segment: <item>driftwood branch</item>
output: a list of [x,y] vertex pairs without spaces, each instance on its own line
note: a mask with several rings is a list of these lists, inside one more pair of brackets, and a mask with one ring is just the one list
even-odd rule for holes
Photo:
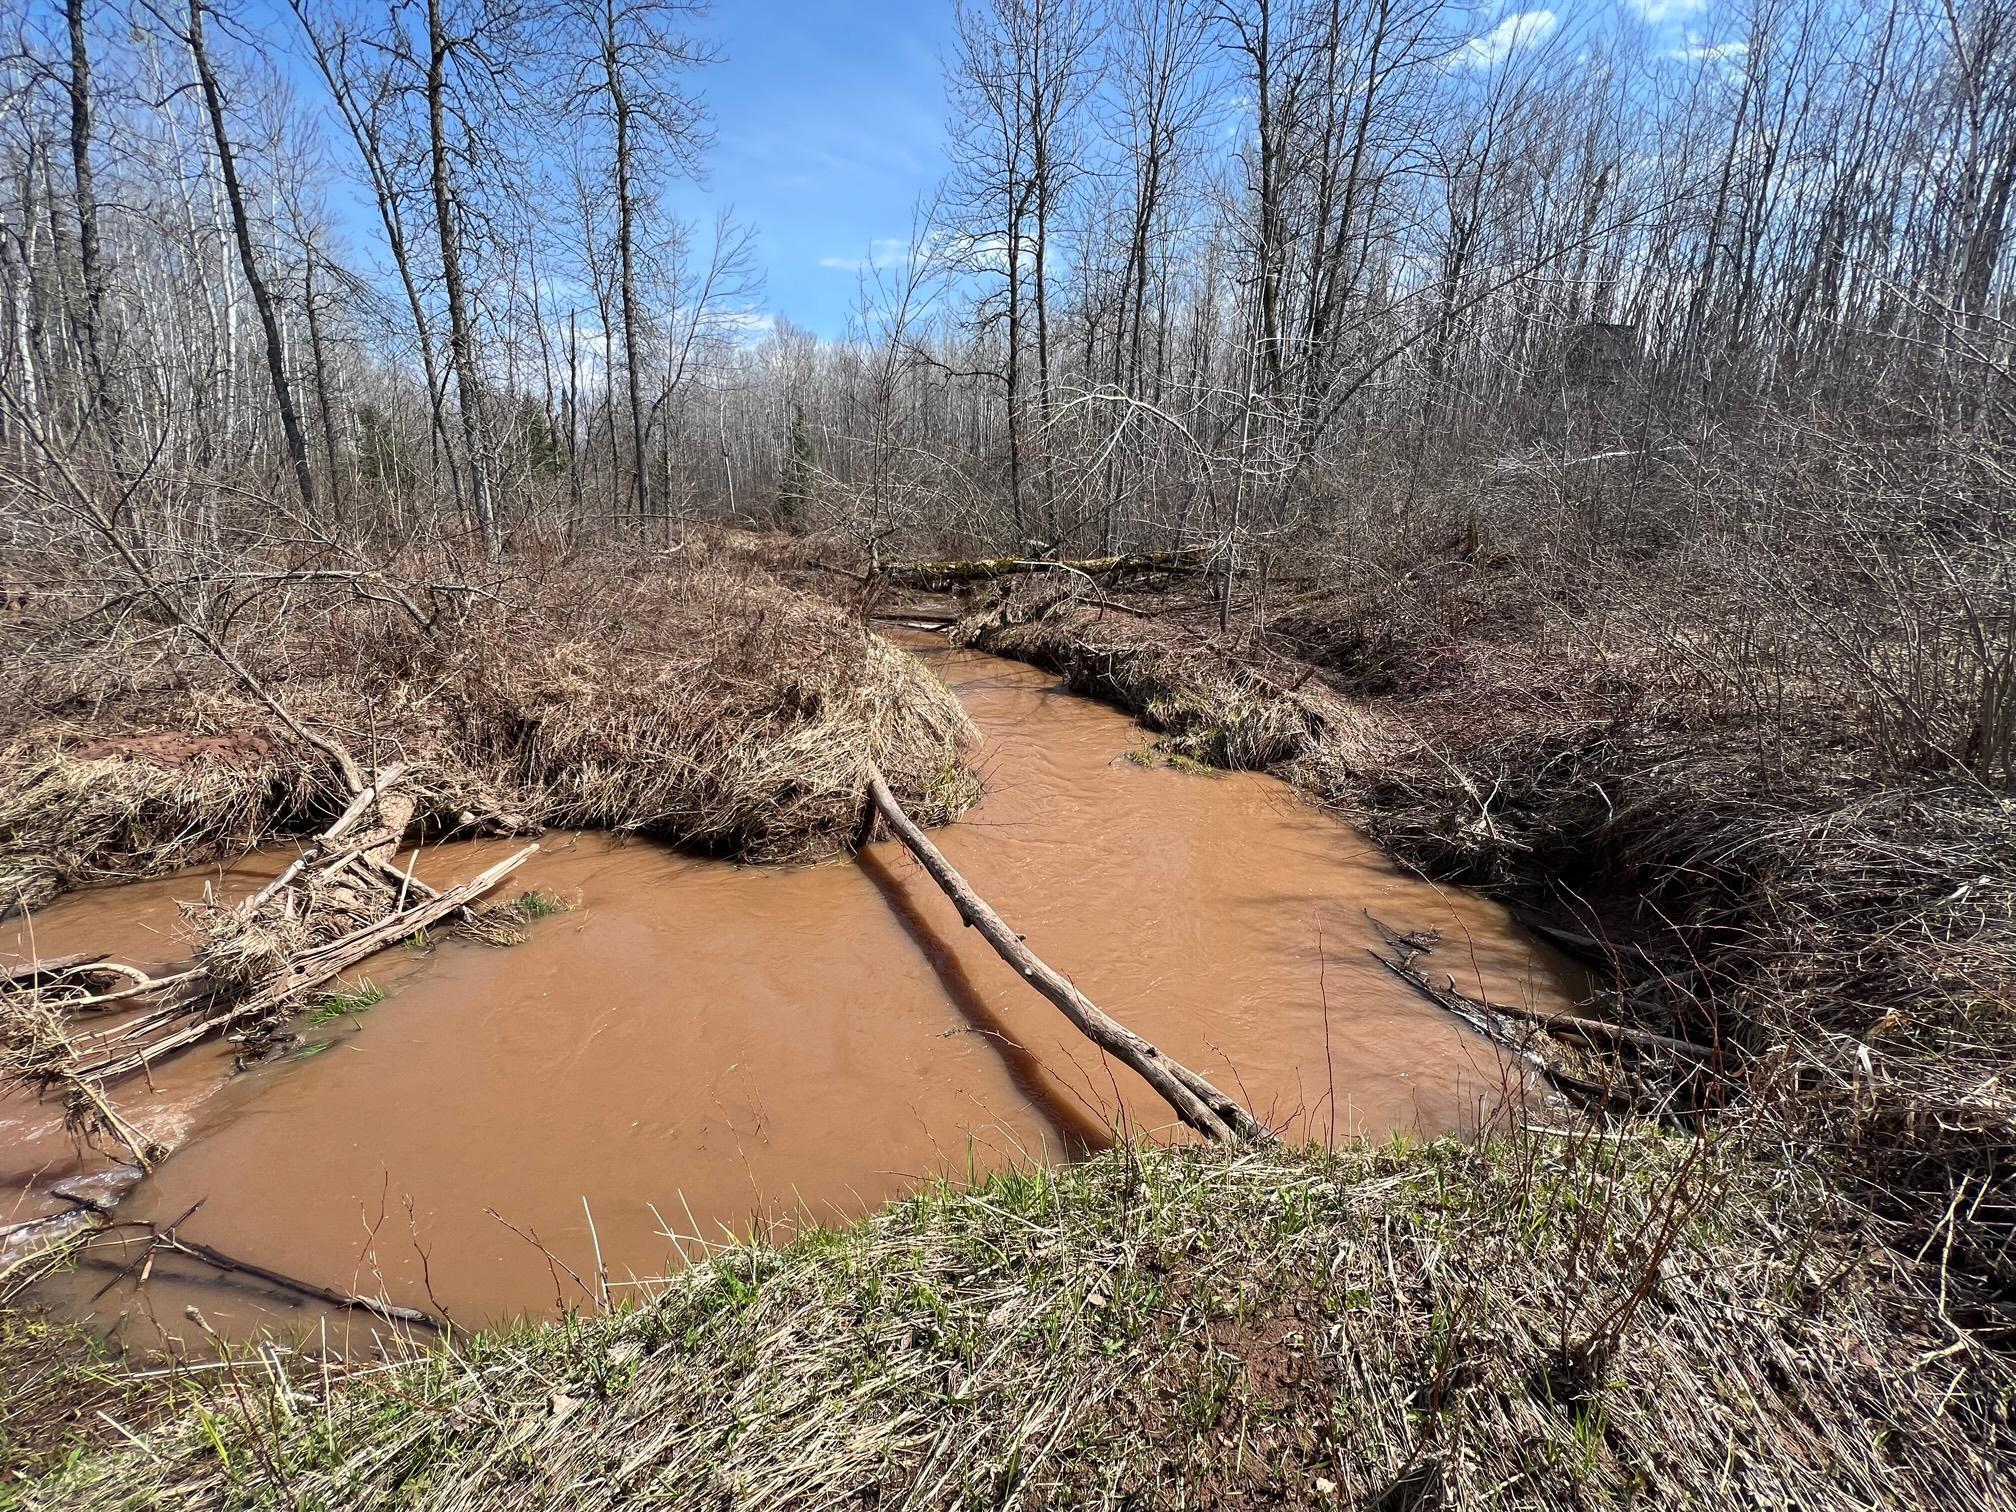
[[0,1232],[15,1235],[39,1224],[58,1230],[40,1254],[48,1255],[80,1227],[92,1233],[85,1243],[87,1249],[132,1243],[118,1236],[121,1230],[139,1229],[147,1236],[139,1253],[125,1265],[116,1266],[114,1277],[99,1290],[99,1297],[122,1281],[144,1273],[152,1256],[160,1252],[179,1254],[208,1266],[221,1273],[252,1278],[290,1293],[338,1308],[367,1312],[393,1324],[412,1325],[445,1332],[449,1324],[428,1312],[326,1287],[224,1252],[206,1244],[183,1237],[178,1228],[202,1205],[201,1201],[166,1226],[141,1219],[113,1220],[101,1209],[85,1204]]
[[285,968],[248,995],[233,1000],[221,1011],[199,1012],[193,1021],[143,1044],[77,1068],[75,1074],[107,1083],[138,1073],[161,1058],[244,1023],[259,1021],[301,994],[328,981],[382,948],[432,925],[484,894],[539,849],[532,843],[466,882],[329,942],[302,952],[287,961]]
[[1431,952],[1440,938],[1434,933],[1398,934],[1368,910],[1365,915],[1392,954],[1390,958],[1375,950],[1367,954],[1431,1001],[1497,1040],[1506,1037],[1496,1019],[1534,1024],[1558,1036],[1582,1041],[1663,1050],[1706,1062],[1723,1056],[1723,1049],[1612,1022],[1559,1012],[1549,1012],[1473,998],[1457,989],[1453,977],[1438,986],[1414,965],[1416,959]]
[[23,990],[44,984],[107,961],[103,953],[78,953],[54,957],[46,957],[10,963],[0,964],[0,991]]
[[1619,1043],[1658,1049],[1704,1061],[1716,1060],[1730,1047],[1712,1047],[1643,1029],[1602,1020],[1491,1003],[1491,1010],[1508,1017],[1535,1024],[1553,1033],[1588,1042]]
[[869,767],[869,795],[876,811],[957,907],[965,924],[978,930],[995,952],[1099,1047],[1140,1074],[1189,1126],[1221,1143],[1272,1142],[1273,1134],[1241,1105],[1102,1011],[1066,978],[1042,961],[973,889],[898,804],[878,768]]
[[381,771],[353,800],[340,816],[289,865],[242,907],[241,911],[249,913],[285,888],[304,868],[314,864],[327,854],[330,845],[349,831],[358,821],[404,774],[407,766],[402,762],[396,762]]
[[268,1284],[338,1308],[368,1312],[390,1323],[422,1326],[437,1331],[446,1331],[447,1323],[427,1312],[341,1291],[296,1278],[256,1263],[236,1258],[205,1244],[183,1238],[172,1229],[153,1229],[152,1247],[187,1256],[226,1274],[239,1274],[252,1277]]

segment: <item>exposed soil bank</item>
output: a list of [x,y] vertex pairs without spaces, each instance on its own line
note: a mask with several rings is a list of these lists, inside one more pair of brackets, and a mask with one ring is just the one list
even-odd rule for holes
[[[119,1211],[165,1224],[206,1198],[187,1235],[291,1274],[411,1305],[442,1305],[464,1326],[594,1301],[597,1248],[618,1289],[678,1265],[666,1228],[690,1242],[854,1217],[934,1174],[959,1175],[1104,1144],[1112,1127],[1162,1130],[1168,1111],[1006,971],[895,844],[875,843],[852,865],[748,869],[594,835],[554,836],[512,883],[570,903],[507,951],[449,942],[388,953],[363,969],[387,998],[310,1027],[306,1057],[230,1081],[228,1046],[184,1057],[121,1093],[126,1115],[183,1146]],[[1580,978],[1514,928],[1498,906],[1405,878],[1362,839],[1269,777],[1211,776],[1145,761],[1140,727],[1034,669],[940,644],[922,652],[979,725],[986,797],[938,841],[1006,916],[1104,1006],[1176,1057],[1222,1079],[1290,1139],[1470,1129],[1516,1079],[1489,1046],[1424,1004],[1368,959],[1368,910],[1399,931],[1439,930],[1448,969],[1491,997],[1553,1011],[1572,1005]],[[207,1348],[183,1306],[232,1339],[309,1316],[276,1295],[162,1263],[139,1296],[93,1264],[46,1297],[115,1329],[138,1350]],[[72,896],[33,920],[39,950],[114,949],[148,962],[173,955],[171,898],[192,884],[163,881]],[[511,842],[432,847],[419,872],[437,883],[475,872]],[[40,1186],[66,1175],[67,1142],[46,1132],[8,1163],[52,1163]],[[232,868],[237,887],[278,865],[275,857]]]

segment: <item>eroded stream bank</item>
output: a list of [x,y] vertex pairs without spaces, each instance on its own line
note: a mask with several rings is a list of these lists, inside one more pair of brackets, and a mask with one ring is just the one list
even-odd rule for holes
[[[504,951],[450,942],[386,953],[363,970],[385,1000],[310,1028],[306,1055],[232,1078],[227,1050],[198,1051],[126,1095],[129,1114],[182,1147],[120,1210],[166,1223],[202,1201],[185,1232],[223,1250],[338,1288],[444,1308],[465,1325],[589,1302],[599,1254],[616,1291],[679,1263],[674,1235],[710,1238],[855,1215],[927,1177],[1087,1149],[1115,1123],[1162,1128],[1168,1111],[1008,973],[896,845],[875,845],[856,861],[786,871],[695,860],[647,843],[557,834],[514,881],[572,904]],[[1551,1009],[1570,1003],[1574,979],[1487,902],[1401,877],[1370,844],[1266,776],[1201,774],[1141,763],[1142,729],[1020,663],[939,648],[925,652],[983,730],[987,797],[935,839],[1006,917],[1116,1017],[1243,1097],[1289,1137],[1462,1128],[1498,1102],[1508,1075],[1494,1049],[1437,1014],[1368,959],[1367,909],[1398,930],[1439,929],[1441,966],[1494,997]],[[229,1338],[309,1319],[285,1297],[210,1276],[178,1276],[162,1261],[143,1294],[88,1265],[44,1295],[150,1349],[169,1337],[202,1347],[186,1305]],[[144,962],[174,958],[172,898],[201,885],[194,877],[69,897],[33,919],[36,950],[107,949]],[[10,1191],[61,1181],[69,1148],[44,1109],[0,1104]],[[419,874],[437,882],[471,875],[508,846],[478,841],[423,853]],[[239,867],[243,879],[272,873],[284,856]]]

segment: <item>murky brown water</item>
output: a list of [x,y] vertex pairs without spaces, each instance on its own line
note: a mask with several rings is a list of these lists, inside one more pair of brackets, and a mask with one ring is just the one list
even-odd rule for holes
[[[899,846],[882,844],[855,861],[796,870],[743,868],[602,836],[555,836],[511,884],[562,895],[572,910],[532,924],[529,943],[503,951],[449,941],[386,952],[361,971],[389,995],[360,1016],[306,1029],[318,1051],[234,1077],[224,1047],[185,1056],[121,1100],[130,1116],[181,1147],[120,1211],[167,1222],[201,1202],[186,1234],[320,1284],[446,1308],[463,1325],[588,1303],[598,1245],[614,1289],[666,1272],[698,1241],[855,1216],[929,1177],[1084,1151],[1115,1125],[1162,1130],[1170,1114],[1124,1067],[1112,1066],[987,950]],[[1404,878],[1367,841],[1266,777],[1178,772],[1128,759],[1147,739],[1134,723],[1019,664],[943,649],[927,653],[984,730],[987,797],[937,843],[1036,949],[1120,1020],[1246,1099],[1290,1137],[1458,1129],[1498,1104],[1508,1077],[1493,1049],[1415,998],[1370,960],[1367,908],[1397,929],[1440,929],[1439,963],[1500,999],[1565,1006],[1577,979],[1487,902]],[[140,1347],[202,1342],[185,1306],[230,1338],[313,1317],[276,1294],[212,1277],[158,1275],[139,1296],[99,1266],[60,1284],[59,1305],[95,1314]],[[91,948],[150,963],[176,958],[173,899],[201,888],[189,877],[64,898],[32,921],[42,953]],[[20,1194],[75,1171],[75,1153],[43,1108],[0,1102],[0,1223],[52,1205]],[[418,870],[436,883],[471,875],[506,847],[474,842],[424,852]],[[254,884],[285,858],[264,856],[231,870],[226,887]],[[0,949],[25,949],[28,932],[6,925]]]

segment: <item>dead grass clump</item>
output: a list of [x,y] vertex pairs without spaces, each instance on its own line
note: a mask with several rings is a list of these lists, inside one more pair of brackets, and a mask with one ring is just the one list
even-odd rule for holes
[[1120,705],[1164,737],[1164,748],[1192,760],[1230,770],[1268,770],[1290,762],[1318,746],[1326,732],[1326,715],[1315,700],[1282,693],[1236,663],[1209,651],[1187,651],[1166,634],[1081,602],[1075,585],[1032,584],[1027,578],[999,592],[988,606],[962,620],[954,632],[955,642],[1029,662],[1059,673],[1073,689]]
[[8,1505],[41,1477],[59,1473],[83,1448],[125,1441],[121,1435],[176,1406],[174,1395],[128,1379],[94,1336],[82,1327],[48,1320],[24,1310],[0,1306],[0,1505]]
[[494,774],[539,823],[636,831],[757,861],[802,860],[844,848],[857,829],[866,803],[866,766],[877,763],[930,823],[948,822],[978,795],[962,754],[976,735],[959,702],[921,664],[866,631],[837,608],[792,592],[760,575],[706,567],[680,578],[563,587],[550,581],[530,607],[498,627],[497,644],[526,649],[483,664],[441,694],[450,721],[446,745]]
[[42,992],[32,990],[8,994],[0,1008],[0,1087],[39,1087],[59,1081],[65,1069],[74,1063],[75,1053],[70,1031],[74,1021]]
[[35,907],[67,889],[166,872],[240,853],[266,841],[282,817],[309,811],[335,798],[323,774],[272,749],[257,752],[200,750],[173,762],[116,746],[79,727],[59,724],[41,728],[0,750],[0,911]]
[[[974,733],[956,699],[920,664],[881,641],[836,607],[783,588],[743,551],[724,550],[720,562],[535,561],[495,593],[476,596],[427,630],[376,600],[337,601],[293,616],[237,649],[262,682],[306,724],[336,734],[365,766],[407,762],[416,831],[426,836],[521,831],[549,824],[626,830],[753,861],[806,860],[846,847],[866,807],[866,768],[877,763],[920,822],[949,822],[978,795],[963,755]],[[302,749],[201,651],[186,652],[176,678],[126,679],[87,724],[20,715],[23,731],[0,754],[0,909],[36,906],[67,888],[176,870],[319,828],[341,810],[347,794],[323,754]],[[50,652],[14,691],[32,708],[40,691],[67,708],[86,672]]]
[[940,1188],[785,1250],[730,1248],[706,1257],[637,1309],[474,1339],[326,1386],[316,1369],[262,1357],[200,1381],[181,1421],[89,1455],[27,1495],[26,1506],[298,1504],[452,1509],[563,1502],[570,1506],[1409,1506],[1523,1508],[1662,1506],[2013,1505],[2001,1367],[1949,1338],[1901,1330],[1890,1310],[1934,1303],[1798,1174],[1636,1128],[1618,1135],[1320,1151],[1123,1148],[1081,1166],[1004,1173],[971,1192]]
[[291,961],[315,945],[325,944],[373,921],[389,908],[389,890],[383,885],[357,889],[329,884],[313,872],[260,907],[248,909],[225,904],[211,896],[180,905],[183,928],[195,943],[194,960],[211,982],[228,994],[251,990],[284,974]]

